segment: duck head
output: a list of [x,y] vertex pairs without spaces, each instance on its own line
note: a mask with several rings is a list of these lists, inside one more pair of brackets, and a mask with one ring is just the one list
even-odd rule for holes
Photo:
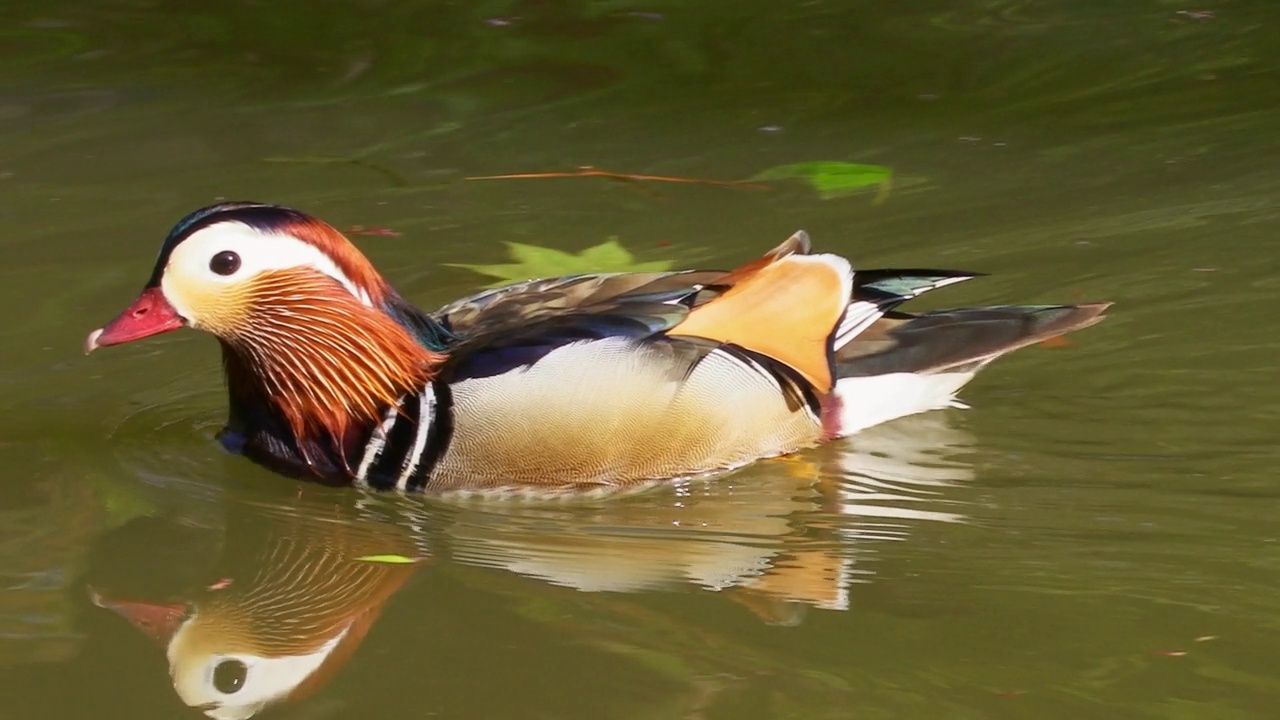
[[209,206],[184,217],[165,238],[151,276],[137,299],[113,320],[88,335],[85,352],[189,327],[213,333],[221,342],[234,425],[248,434],[267,432],[274,440],[296,445],[307,464],[312,464],[308,444],[329,446],[341,456],[350,432],[375,422],[401,394],[422,387],[441,357],[424,346],[408,317],[421,316],[399,297],[365,257],[336,228],[296,210],[267,204],[238,202]]

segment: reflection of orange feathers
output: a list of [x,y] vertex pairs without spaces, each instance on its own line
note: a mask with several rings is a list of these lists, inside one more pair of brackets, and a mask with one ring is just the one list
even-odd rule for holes
[[735,284],[720,297],[693,310],[685,320],[668,333],[674,336],[694,336],[734,344],[778,360],[799,372],[821,393],[829,392],[833,384],[830,350],[831,337],[843,314],[851,293],[851,270],[846,260],[833,255],[785,255],[778,257],[771,253],[763,263],[758,260],[725,276]]
[[299,683],[288,696],[288,700],[299,700],[311,696],[327,685],[352,657],[381,613],[387,601],[402,585],[413,571],[414,567],[401,565],[394,568],[397,572],[388,575],[379,590],[377,599],[366,609],[356,615],[340,641],[331,653],[312,674]]
[[794,551],[775,561],[758,577],[735,589],[728,596],[768,624],[794,626],[802,621],[805,610],[809,607],[846,610],[846,560],[833,551],[820,549]]
[[789,557],[776,561],[769,570],[745,586],[753,591],[783,599],[804,602],[811,605],[833,607],[840,605],[845,591],[843,586],[846,560],[834,552],[822,549],[794,550]]

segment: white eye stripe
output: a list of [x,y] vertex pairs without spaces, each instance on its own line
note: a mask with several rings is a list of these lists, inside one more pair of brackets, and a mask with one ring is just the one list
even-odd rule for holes
[[[338,267],[334,261],[317,247],[285,233],[262,232],[239,221],[224,221],[198,230],[177,245],[171,253],[162,278],[162,286],[166,296],[182,316],[191,319],[192,308],[184,307],[182,287],[228,285],[241,282],[262,272],[302,267],[308,267],[335,279],[363,304],[371,307],[372,301],[368,292],[358,286]],[[236,253],[240,259],[240,267],[230,274],[221,275],[211,269],[210,262],[214,256],[227,251]]]

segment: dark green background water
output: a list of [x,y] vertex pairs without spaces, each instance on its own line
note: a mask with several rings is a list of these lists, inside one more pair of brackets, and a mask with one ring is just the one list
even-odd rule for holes
[[[319,556],[322,537],[360,535],[373,547],[415,544],[431,557],[391,599],[350,661],[314,696],[270,711],[284,718],[1264,718],[1280,716],[1280,528],[1277,524],[1277,232],[1280,228],[1280,7],[1267,0],[1210,0],[1198,6],[1159,0],[700,2],[186,2],[106,0],[93,3],[8,2],[0,12],[0,191],[4,348],[0,366],[0,716],[130,719],[196,716],[173,693],[162,648],[90,599],[89,586],[151,601],[186,601],[195,589],[269,572],[280,537],[293,538],[291,564]],[[755,256],[799,228],[859,266],[949,266],[991,273],[920,305],[1115,300],[1110,320],[1060,347],[1029,348],[990,367],[962,396],[975,407],[910,418],[792,460],[761,464],[728,480],[578,507],[452,506],[301,486],[226,456],[211,439],[225,413],[215,341],[190,331],[82,357],[81,340],[134,297],[169,226],[188,211],[223,197],[290,203],[344,228],[389,228],[400,234],[355,239],[405,295],[432,308],[491,280],[449,263],[506,263],[506,240],[579,251],[615,235],[639,260],[724,268]],[[894,169],[892,190],[824,201],[799,184],[760,190],[588,179],[468,182],[465,176],[596,167],[625,172],[739,180],[771,166],[810,160],[872,162]]]

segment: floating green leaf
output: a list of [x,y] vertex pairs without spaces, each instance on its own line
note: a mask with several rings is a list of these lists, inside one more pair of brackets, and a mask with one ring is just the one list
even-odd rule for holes
[[131,486],[104,479],[95,478],[90,481],[106,514],[108,527],[120,527],[136,517],[155,515],[159,510],[153,499],[138,489],[137,485]]
[[418,561],[416,559],[396,554],[379,554],[377,555],[367,555],[356,558],[357,561],[391,564],[412,564]]
[[883,195],[892,180],[892,171],[887,167],[875,165],[829,161],[815,161],[779,166],[765,170],[748,179],[752,181],[798,179],[806,180],[824,200],[850,195],[871,187],[878,187]]
[[514,263],[481,265],[453,263],[449,265],[466,269],[498,279],[491,287],[528,279],[587,273],[636,272],[659,272],[669,270],[673,264],[669,261],[637,262],[629,251],[625,249],[616,237],[611,237],[605,242],[586,249],[576,254],[541,246],[512,242],[506,243]]

